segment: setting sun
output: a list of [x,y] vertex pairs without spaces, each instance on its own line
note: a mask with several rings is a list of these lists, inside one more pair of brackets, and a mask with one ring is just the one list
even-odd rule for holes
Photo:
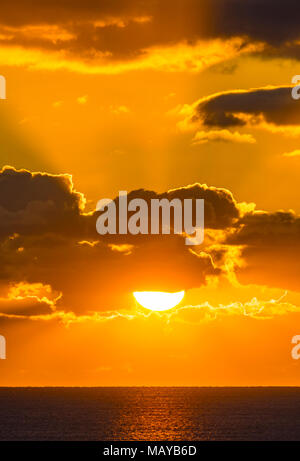
[[170,309],[174,307],[180,303],[185,295],[185,291],[181,291],[176,293],[158,292],[134,292],[133,294],[137,302],[145,308],[154,311],[165,311]]

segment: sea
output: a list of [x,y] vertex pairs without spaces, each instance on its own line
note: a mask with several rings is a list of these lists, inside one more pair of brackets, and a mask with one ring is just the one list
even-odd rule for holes
[[50,441],[213,441],[300,440],[300,388],[284,387],[238,388],[164,387],[117,387],[75,388],[54,387],[50,388],[0,388],[0,441],[15,441],[19,440]]

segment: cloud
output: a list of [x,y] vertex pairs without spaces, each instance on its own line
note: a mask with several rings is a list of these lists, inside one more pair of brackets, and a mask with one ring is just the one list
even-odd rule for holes
[[81,105],[83,105],[87,103],[88,97],[87,95],[83,95],[85,96],[81,96],[77,98],[77,103]]
[[39,318],[45,316],[50,317],[55,311],[55,307],[56,301],[60,298],[60,294],[54,294],[49,284],[45,286],[40,283],[32,284],[22,283],[22,282],[15,285],[10,285],[6,296],[0,297],[0,321],[2,317],[11,318],[17,317],[28,318]]
[[[204,184],[195,183],[191,185],[176,188],[159,194],[153,191],[142,189],[131,191],[128,195],[127,200],[128,202],[137,198],[143,199],[147,203],[149,212],[148,217],[148,231],[151,226],[151,215],[150,211],[151,205],[151,200],[161,200],[166,199],[170,201],[178,199],[182,202],[186,199],[196,200],[197,199],[204,199],[205,225],[206,228],[221,229],[231,226],[234,221],[238,218],[240,214],[238,204],[229,190],[222,188],[218,188]],[[108,240],[112,240],[116,243],[128,242],[137,244],[149,239],[149,235],[139,235],[135,236],[129,235],[112,235],[107,237]],[[119,203],[119,196],[114,199],[118,217]],[[157,239],[157,235],[150,238],[155,242]],[[171,215],[171,228],[174,223]]]
[[114,251],[126,254],[127,255],[131,254],[134,247],[133,245],[125,244],[121,245],[113,244],[109,244],[109,247]]
[[[45,173],[33,173],[8,167],[0,171],[0,256],[2,264],[0,270],[0,288],[2,292],[3,314],[42,315],[67,319],[73,311],[77,315],[90,315],[94,312],[103,312],[128,309],[132,302],[132,291],[173,291],[186,290],[204,285],[213,278],[226,277],[232,285],[253,283],[300,291],[298,276],[300,269],[300,218],[293,211],[270,213],[266,211],[255,211],[254,204],[238,203],[229,190],[198,184],[176,188],[160,194],[153,191],[141,190],[129,192],[128,199],[142,198],[149,203],[151,199],[205,199],[205,241],[201,247],[191,248],[185,245],[184,235],[112,235],[100,236],[96,231],[96,221],[100,212],[85,213],[85,197],[75,189],[70,175],[52,175]],[[16,300],[19,307],[11,308]],[[118,196],[115,201],[118,208]]]
[[271,213],[264,211],[254,211],[246,214],[236,223],[236,230],[228,239],[230,243],[241,244],[259,245],[273,247],[280,245],[285,246],[294,246],[298,241],[300,233],[300,217],[296,215],[293,211],[279,211]]
[[52,107],[57,108],[61,107],[63,105],[63,101],[56,101],[52,103]]
[[[199,255],[190,251],[183,236],[140,236],[100,236],[96,231],[96,222],[99,212],[85,213],[85,197],[75,189],[70,175],[52,175],[45,173],[36,173],[7,167],[0,171],[0,255],[2,263],[0,274],[0,281],[6,285],[20,283],[50,285],[54,291],[62,293],[62,297],[57,300],[58,310],[82,312],[110,310],[114,305],[126,306],[132,291],[151,289],[167,290],[171,291],[205,284],[207,277],[219,275],[220,270],[214,267],[211,257],[204,253]],[[237,205],[229,191],[196,184],[185,188],[175,189],[163,194],[147,191],[134,191],[129,194],[129,200],[137,196],[148,200],[152,197],[187,198],[206,197],[207,224],[212,227],[226,227],[239,216]]]
[[232,132],[228,130],[213,130],[209,131],[197,131],[191,143],[194,145],[202,144],[210,142],[222,142],[243,143],[247,143],[252,144],[256,142],[253,136],[249,134],[241,134],[238,132]]
[[300,149],[296,150],[295,150],[291,152],[289,152],[282,154],[284,158],[285,157],[289,157],[287,158],[295,157],[299,157],[300,155]]
[[[255,210],[254,204],[238,203],[228,190],[200,184],[196,184],[178,188],[159,194],[153,191],[141,190],[129,192],[128,199],[143,198],[148,202],[152,199],[174,199],[201,198],[205,200],[205,241],[201,247],[191,248],[185,245],[183,235],[113,235],[101,236],[96,233],[96,222],[99,212],[85,213],[85,197],[75,189],[71,176],[29,172],[8,167],[0,171],[0,256],[1,260],[0,277],[0,315],[27,318],[56,319],[66,323],[92,316],[112,312],[125,313],[132,304],[132,291],[180,291],[203,286],[210,280],[225,279],[234,286],[250,283],[300,291],[299,277],[300,245],[300,217],[291,211],[268,212]],[[280,312],[288,309],[284,302],[276,303]],[[268,309],[264,306],[264,315],[268,315],[273,304],[269,302]],[[209,317],[215,314],[216,310],[211,309],[204,315]],[[241,311],[247,307],[235,306],[233,312]],[[253,314],[258,315],[258,305],[254,305]],[[118,197],[115,201],[118,207]]]
[[12,167],[4,167],[0,172],[0,239],[11,236],[15,234],[26,235],[34,234],[39,235],[46,232],[68,233],[72,234],[73,231],[83,233],[80,229],[83,224],[82,216],[82,212],[85,206],[85,197],[74,189],[71,176],[66,174],[62,175],[54,175],[43,173],[32,173],[26,170],[16,170]]
[[130,113],[130,109],[127,106],[123,105],[117,106],[111,105],[109,108],[110,112],[115,115],[119,115],[126,114]]
[[180,322],[194,324],[207,322],[226,317],[233,316],[243,316],[258,319],[270,319],[278,316],[285,315],[289,313],[300,312],[300,306],[294,304],[284,300],[286,294],[284,294],[278,299],[272,299],[264,301],[260,300],[255,297],[250,300],[245,302],[235,302],[225,305],[220,305],[214,306],[206,302],[202,304],[194,306],[184,306],[175,309],[169,313],[169,317],[170,321]]
[[169,311],[163,312],[146,312],[138,309],[134,312],[129,310],[117,311],[111,311],[85,316],[65,316],[64,321],[69,324],[87,322],[91,321],[98,322],[108,322],[117,320],[138,321],[157,319],[170,325],[177,323],[181,323],[193,325],[201,324],[218,320],[218,319],[234,317],[246,317],[259,320],[267,319],[271,319],[275,317],[300,312],[300,306],[286,300],[287,293],[283,293],[278,299],[273,299],[261,300],[254,297],[248,301],[243,302],[237,301],[227,304],[214,305],[208,302],[204,302],[197,305],[184,305],[180,307],[176,307]]
[[0,43],[0,65],[25,67],[31,70],[59,70],[63,69],[73,72],[94,75],[98,74],[109,75],[119,74],[125,72],[140,70],[154,70],[168,72],[198,72],[209,67],[240,55],[257,51],[261,45],[253,44],[247,44],[241,46],[242,42],[241,38],[233,38],[225,42],[217,39],[208,41],[198,41],[194,45],[185,40],[178,43],[162,46],[152,46],[141,50],[138,54],[131,57],[121,57],[112,60],[112,54],[107,51],[99,51],[82,49],[81,54],[67,49],[57,50],[52,47],[48,48],[30,47],[23,48],[21,44]]
[[219,93],[213,95],[202,99],[196,103],[194,113],[190,122],[200,122],[207,127],[218,127],[222,128],[235,127],[241,127],[247,124],[255,125],[259,125],[263,120],[265,123],[282,126],[287,125],[300,125],[300,116],[297,103],[291,96],[291,87],[270,87],[247,90],[238,90]]
[[[299,2],[295,0],[288,0],[284,3],[280,0],[246,0],[242,2],[235,0],[172,0],[144,2],[140,0],[117,0],[113,2],[89,0],[83,5],[77,0],[71,3],[65,0],[50,3],[48,0],[33,8],[29,0],[22,1],[18,0],[13,4],[4,0],[1,9],[0,34],[0,62],[7,61],[8,65],[25,65],[34,68],[58,69],[63,68],[78,72],[95,73],[113,73],[142,68],[152,68],[171,71],[175,70],[196,71],[244,54],[259,54],[264,57],[300,58],[300,37],[297,20],[300,12]],[[9,49],[13,57],[9,58]]]
[[245,264],[235,271],[240,282],[245,284],[255,283],[297,291],[300,291],[299,275],[300,265],[300,217],[292,211],[279,211],[271,213],[263,211],[253,211],[244,215],[236,224],[225,240],[228,245],[242,247],[241,256]]
[[292,86],[284,87],[269,87],[244,90],[234,90],[216,93],[200,99],[193,104],[181,106],[174,109],[173,113],[182,118],[178,123],[178,127],[183,131],[194,131],[203,128],[195,134],[194,142],[200,143],[217,140],[254,143],[255,139],[249,134],[242,134],[235,130],[239,128],[257,128],[290,136],[298,136],[300,132],[300,114],[298,104],[291,96]]
[[2,316],[9,317],[27,317],[25,318],[36,316],[50,315],[53,312],[49,304],[44,301],[40,301],[30,298],[25,299],[15,300],[0,299],[0,320]]

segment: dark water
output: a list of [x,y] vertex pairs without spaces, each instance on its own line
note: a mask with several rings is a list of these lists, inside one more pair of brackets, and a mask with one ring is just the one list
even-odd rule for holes
[[143,440],[154,441],[167,440],[300,440],[300,388],[18,388],[0,388],[0,440]]

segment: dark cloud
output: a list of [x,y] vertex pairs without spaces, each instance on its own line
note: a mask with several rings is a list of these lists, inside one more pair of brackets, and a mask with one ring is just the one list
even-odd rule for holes
[[[204,199],[205,228],[216,229],[222,229],[231,226],[234,220],[239,217],[239,212],[237,203],[231,193],[228,189],[214,187],[197,183],[184,187],[176,188],[160,194],[152,191],[142,189],[133,191],[128,194],[128,202],[137,198],[147,201],[149,213],[148,217],[149,225],[149,231],[151,226],[151,200],[162,200],[166,199],[170,201],[178,198],[181,202],[184,210],[184,200],[189,199],[194,202],[198,199]],[[132,236],[126,235],[125,237],[119,236],[110,238],[119,242],[124,242],[137,243],[144,240],[145,236]],[[119,201],[118,197],[114,199],[117,207],[117,216],[119,208]],[[171,213],[171,228],[173,228],[173,216]]]
[[[0,255],[3,262],[1,277],[7,283],[25,281],[32,284],[36,283],[49,284],[55,290],[63,293],[63,297],[56,305],[63,310],[80,312],[109,310],[128,307],[132,301],[132,291],[148,290],[177,291],[203,285],[206,281],[207,276],[218,275],[220,271],[214,267],[213,263],[209,256],[204,253],[199,256],[191,252],[181,237],[157,236],[156,240],[151,237],[136,245],[128,255],[114,250],[104,243],[100,242],[92,244],[88,243],[79,243],[72,238],[58,239],[54,237],[50,243],[47,234],[43,238],[17,237],[13,241],[9,239],[0,246]],[[23,251],[18,251],[19,245],[22,245]]]
[[210,12],[216,13],[212,15],[210,32],[211,36],[220,36],[224,37],[239,36],[247,36],[252,39],[265,42],[272,46],[276,47],[284,43],[299,38],[299,30],[297,18],[300,12],[300,3],[296,0],[287,0],[285,3],[280,0],[214,0],[206,2],[210,4]]
[[51,304],[44,301],[38,300],[32,297],[32,298],[29,297],[24,299],[0,299],[0,318],[3,316],[18,316],[27,317],[38,316],[49,315],[53,313],[53,309],[51,308]]
[[[74,189],[71,175],[53,175],[45,173],[32,173],[26,170],[16,170],[12,167],[4,167],[0,172],[0,237],[5,238],[18,234],[22,236],[37,235],[40,239],[43,234],[48,234],[49,246],[55,234],[57,240],[66,238],[75,238],[79,240],[90,239],[99,240],[100,236],[96,233],[96,220],[99,215],[97,212],[88,214],[84,212],[85,202],[84,195]],[[223,228],[231,225],[232,221],[239,216],[237,204],[229,190],[211,187],[205,185],[195,184],[190,186],[175,189],[165,193],[158,194],[153,191],[142,190],[133,191],[128,194],[128,201],[137,198],[144,199],[148,204],[150,210],[151,199],[165,199],[172,200],[176,198],[181,200],[188,199],[205,199],[205,225],[209,228]],[[118,208],[118,197],[114,199]]]
[[116,17],[126,17],[144,12],[147,7],[142,0],[117,0],[112,2],[111,0],[101,0],[101,2],[94,0],[86,0],[84,3],[79,0],[44,0],[43,2],[27,0],[16,0],[14,9],[8,0],[3,0],[2,5],[1,23],[12,25],[47,24],[60,24],[65,22],[84,21],[96,19]]
[[[244,265],[236,265],[237,276],[242,283],[254,283],[300,290],[298,276],[300,268],[300,218],[291,212],[253,212],[240,216],[240,206],[228,190],[197,184],[172,190],[161,194],[143,190],[130,192],[128,199],[143,198],[149,203],[152,198],[167,199],[203,198],[205,202],[205,226],[208,240],[198,249],[185,245],[185,238],[179,235],[101,236],[96,233],[96,222],[99,212],[84,214],[84,197],[75,190],[70,175],[49,175],[10,168],[0,171],[0,202],[2,217],[0,221],[0,288],[0,314],[25,316],[48,315],[54,309],[82,313],[122,309],[132,305],[132,292],[145,290],[176,291],[198,287],[206,283],[208,277],[221,275],[228,265],[235,268],[235,253],[228,253],[228,248],[241,247]],[[16,287],[13,295],[4,297],[5,287]],[[48,302],[47,286],[51,287],[55,297]],[[37,286],[40,295],[32,296]],[[219,246],[220,235],[226,236]],[[12,299],[17,299],[17,303],[12,303]]]
[[245,215],[236,225],[235,231],[227,238],[226,243],[230,245],[241,245],[243,248],[242,255],[245,265],[237,270],[237,275],[242,283],[253,283],[272,286],[299,291],[300,287],[299,279],[300,263],[300,217],[291,212],[278,211],[273,213],[261,212],[255,212]]
[[246,215],[237,222],[237,231],[227,240],[232,244],[246,244],[250,246],[269,246],[273,248],[278,246],[285,247],[289,246],[296,247],[300,247],[300,218],[291,211],[278,211],[273,213],[261,212],[254,212]]
[[[2,282],[7,284],[25,282],[30,284],[39,283],[50,286],[58,292],[62,292],[63,296],[59,303],[60,308],[67,310],[84,311],[103,310],[128,305],[128,297],[136,290],[156,289],[173,291],[199,286],[205,283],[207,276],[218,275],[220,271],[214,267],[212,259],[204,253],[199,255],[190,251],[191,247],[187,246],[183,236],[146,235],[142,236],[100,236],[96,231],[96,222],[99,212],[84,214],[84,197],[74,189],[71,177],[67,175],[51,175],[44,173],[34,173],[9,167],[0,171],[0,255],[1,259],[0,278]],[[173,190],[163,194],[143,190],[130,192],[128,199],[143,198],[148,202],[153,198],[181,198],[205,198],[206,227],[222,229],[231,225],[239,216],[237,204],[229,191],[202,185],[195,185]],[[115,251],[119,244],[131,245],[129,252]]]
[[[236,91],[220,93],[211,96],[200,101],[196,107],[191,122],[199,122],[208,127],[219,127],[219,128],[243,126],[247,123],[258,124],[262,121],[260,117],[268,123],[279,125],[300,125],[300,114],[298,105],[291,95],[292,87],[278,87],[276,88],[264,88],[245,91]],[[247,119],[243,115],[249,116]]]
[[[289,56],[299,57],[299,47],[296,43],[300,36],[298,22],[300,7],[298,0],[233,0],[154,0],[149,1],[133,0],[102,1],[88,0],[84,3],[77,1],[54,1],[34,2],[27,0],[18,0],[12,3],[5,0],[1,3],[1,23],[4,28],[1,35],[8,34],[3,43],[62,50],[88,57],[94,57],[100,52],[109,54],[109,59],[131,59],[141,55],[150,46],[171,45],[184,41],[192,44],[201,39],[244,37],[243,47],[250,41],[264,42],[266,46],[263,55],[268,56]],[[68,31],[72,36],[66,39],[58,38],[54,40],[25,29],[28,25],[56,25]],[[138,20],[136,18],[148,18],[148,21]],[[5,27],[10,28],[6,32]]]
[[47,232],[53,232],[63,234],[71,234],[76,233],[83,234],[82,210],[85,204],[83,195],[74,190],[71,177],[67,175],[54,175],[39,173],[32,173],[25,170],[16,170],[11,167],[5,167],[0,172],[0,239],[17,233],[22,235],[39,234]]

